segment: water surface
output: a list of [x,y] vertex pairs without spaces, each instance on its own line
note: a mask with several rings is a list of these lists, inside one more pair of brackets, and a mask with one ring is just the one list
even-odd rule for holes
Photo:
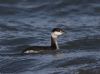
[[[100,1],[96,0],[90,0],[92,1],[86,0],[49,0],[21,0],[1,0],[0,3],[0,73],[5,74],[56,74],[100,74]],[[22,50],[29,46],[39,45],[48,46],[50,45],[50,36],[51,30],[56,27],[60,27],[63,28],[65,32],[63,36],[60,37],[58,41],[59,43],[60,48],[59,52],[42,53],[36,54],[25,55],[21,55]]]

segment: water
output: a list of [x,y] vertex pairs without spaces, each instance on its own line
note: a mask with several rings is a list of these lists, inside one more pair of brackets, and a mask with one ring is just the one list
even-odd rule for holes
[[[1,0],[0,3],[0,74],[100,74],[100,1],[98,0]],[[63,28],[65,32],[63,36],[60,37],[58,41],[60,46],[60,48],[59,52],[40,53],[38,54],[22,55],[20,54],[24,48],[25,48],[31,45],[44,45],[49,46],[50,44],[50,33],[53,27],[59,27]]]

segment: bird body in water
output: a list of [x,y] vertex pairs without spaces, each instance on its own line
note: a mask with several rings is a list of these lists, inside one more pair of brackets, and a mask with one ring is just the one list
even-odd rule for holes
[[64,31],[60,28],[54,28],[51,33],[51,46],[32,46],[27,48],[22,52],[25,53],[38,53],[44,51],[52,50],[56,50],[60,48],[59,47],[57,41],[58,36],[62,35]]

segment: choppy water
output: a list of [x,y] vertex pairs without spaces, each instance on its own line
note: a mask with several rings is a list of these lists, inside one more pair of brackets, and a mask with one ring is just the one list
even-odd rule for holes
[[[3,74],[100,74],[100,1],[98,0],[0,0],[0,73]],[[59,41],[60,48],[59,52],[54,52],[41,54],[22,55],[20,54],[22,50],[30,45],[50,45],[50,31],[55,27],[59,27],[63,28],[65,32],[63,36],[60,37],[58,43]]]

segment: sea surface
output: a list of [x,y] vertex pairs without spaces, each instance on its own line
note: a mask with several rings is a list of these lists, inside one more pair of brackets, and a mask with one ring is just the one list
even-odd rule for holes
[[[0,74],[100,74],[100,1],[98,0],[0,0]],[[65,31],[63,35],[59,37],[58,42],[60,47],[59,51],[55,52],[50,52],[34,54],[25,54],[23,55],[21,54],[24,49],[30,46],[50,46],[50,42],[51,30],[56,27],[62,28]]]

